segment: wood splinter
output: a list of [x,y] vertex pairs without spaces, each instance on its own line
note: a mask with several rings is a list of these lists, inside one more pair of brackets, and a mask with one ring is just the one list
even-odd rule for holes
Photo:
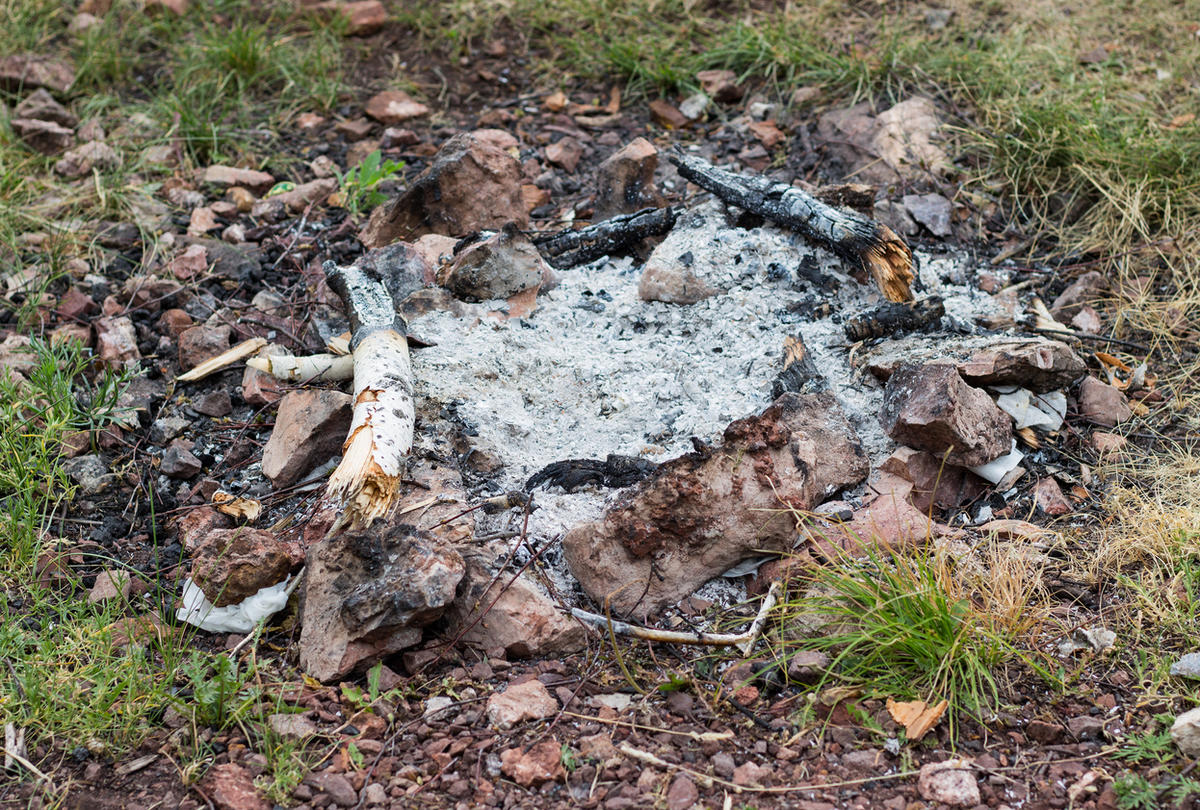
[[745,632],[736,634],[715,634],[692,631],[668,631],[642,627],[576,608],[571,609],[571,615],[587,624],[618,634],[654,642],[708,646],[737,646],[744,655],[748,655],[759,635],[769,613],[776,604],[781,586],[781,581],[773,581],[753,622]]
[[352,422],[341,461],[327,482],[326,497],[343,508],[330,534],[343,526],[364,527],[386,514],[396,498],[406,456],[412,448],[415,411],[406,322],[396,313],[392,297],[378,274],[354,265],[343,267],[327,261],[323,266],[330,286],[345,302],[350,322],[354,377],[354,401]]
[[913,300],[911,288],[914,277],[912,252],[903,240],[887,226],[850,211],[832,207],[796,187],[774,182],[765,177],[746,177],[716,167],[701,159],[689,156],[676,149],[666,155],[683,177],[712,193],[725,202],[738,207],[802,234],[870,273],[886,298],[894,303]]

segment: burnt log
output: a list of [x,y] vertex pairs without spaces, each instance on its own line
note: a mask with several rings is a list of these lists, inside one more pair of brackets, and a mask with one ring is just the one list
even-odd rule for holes
[[774,182],[763,176],[748,177],[718,168],[701,159],[685,155],[677,149],[667,155],[684,178],[709,191],[728,204],[736,206],[801,234],[869,273],[888,301],[899,302],[912,300],[911,286],[915,276],[911,251],[904,241],[888,227],[856,213],[833,207],[798,188]]
[[627,251],[643,239],[664,234],[671,230],[680,212],[680,207],[646,208],[631,214],[619,215],[581,229],[568,229],[536,238],[532,240],[548,263],[559,269],[565,269],[585,264],[607,255],[618,255]]

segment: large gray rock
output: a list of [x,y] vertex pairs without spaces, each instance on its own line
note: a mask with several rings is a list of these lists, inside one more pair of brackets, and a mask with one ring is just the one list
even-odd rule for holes
[[903,365],[888,379],[880,420],[886,432],[899,443],[929,452],[951,464],[967,467],[983,465],[1011,451],[1012,419],[997,407],[988,394],[965,383],[952,362],[936,362],[922,365]]
[[577,526],[563,539],[566,563],[591,598],[602,603],[611,593],[613,610],[642,617],[686,596],[705,581],[762,550],[785,550],[795,539],[795,517],[788,509],[809,510],[839,489],[863,480],[869,470],[866,456],[832,395],[787,393],[760,414],[729,424],[722,445],[709,452],[689,454],[662,464],[653,477],[636,486],[610,508],[602,520]]

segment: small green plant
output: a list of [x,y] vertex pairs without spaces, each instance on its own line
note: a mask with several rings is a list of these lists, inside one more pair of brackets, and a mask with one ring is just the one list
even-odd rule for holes
[[191,698],[176,700],[177,709],[186,716],[193,716],[198,724],[221,729],[248,719],[257,705],[261,696],[260,690],[249,682],[249,673],[242,673],[238,664],[228,655],[210,656],[194,651],[179,667],[178,674],[183,677],[191,689]]
[[1113,757],[1137,763],[1165,763],[1175,755],[1176,748],[1170,734],[1170,727],[1174,720],[1174,716],[1167,714],[1158,714],[1154,719],[1160,726],[1159,730],[1130,735],[1123,747],[1115,753]]
[[561,748],[560,757],[560,761],[564,769],[569,773],[573,773],[580,765],[579,759],[576,753],[568,744],[564,743]]
[[923,551],[905,555],[874,550],[861,559],[842,559],[814,573],[810,594],[784,606],[785,620],[803,626],[804,647],[829,651],[831,655],[829,674],[884,695],[907,699],[948,699],[952,729],[955,714],[962,711],[977,717],[988,716],[999,702],[996,668],[1017,653],[1009,638],[992,626],[959,589],[942,560]]
[[386,196],[377,189],[380,183],[398,174],[406,164],[402,161],[383,160],[380,150],[375,150],[366,156],[360,164],[350,169],[339,177],[343,198],[343,205],[352,216],[357,216],[364,211],[386,201]]

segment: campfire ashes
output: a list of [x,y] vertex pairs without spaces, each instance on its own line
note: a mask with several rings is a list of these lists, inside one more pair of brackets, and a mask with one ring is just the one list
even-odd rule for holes
[[[731,421],[759,413],[773,401],[772,386],[781,369],[785,338],[798,334],[874,468],[896,447],[880,427],[884,386],[854,361],[844,321],[885,302],[878,289],[855,282],[842,260],[793,233],[767,224],[741,222],[737,211],[712,200],[684,215],[650,261],[675,265],[713,293],[689,305],[642,299],[638,290],[643,268],[628,258],[602,260],[560,273],[559,284],[538,296],[536,310],[521,317],[506,317],[507,302],[494,301],[429,312],[411,321],[414,332],[435,345],[416,352],[413,361],[416,395],[426,411],[451,414],[469,444],[465,457],[480,496],[516,489],[546,465],[568,458],[602,459],[613,453],[661,462],[718,441]],[[579,586],[566,565],[559,541],[575,526],[599,519],[620,493],[590,486],[567,492],[552,486],[535,494],[538,507],[529,518],[528,533],[532,547],[542,549],[543,570],[558,597],[575,603]],[[983,332],[975,323],[1003,316],[1001,303],[969,284],[972,259],[962,253],[918,254],[918,297],[939,296],[946,314],[935,326],[965,335]],[[699,595],[726,603],[743,595],[739,587],[719,578],[702,587]],[[519,516],[479,516],[478,533],[484,535],[521,528]],[[418,431],[416,449],[431,438]],[[517,550],[517,563],[527,559],[525,547]]]

